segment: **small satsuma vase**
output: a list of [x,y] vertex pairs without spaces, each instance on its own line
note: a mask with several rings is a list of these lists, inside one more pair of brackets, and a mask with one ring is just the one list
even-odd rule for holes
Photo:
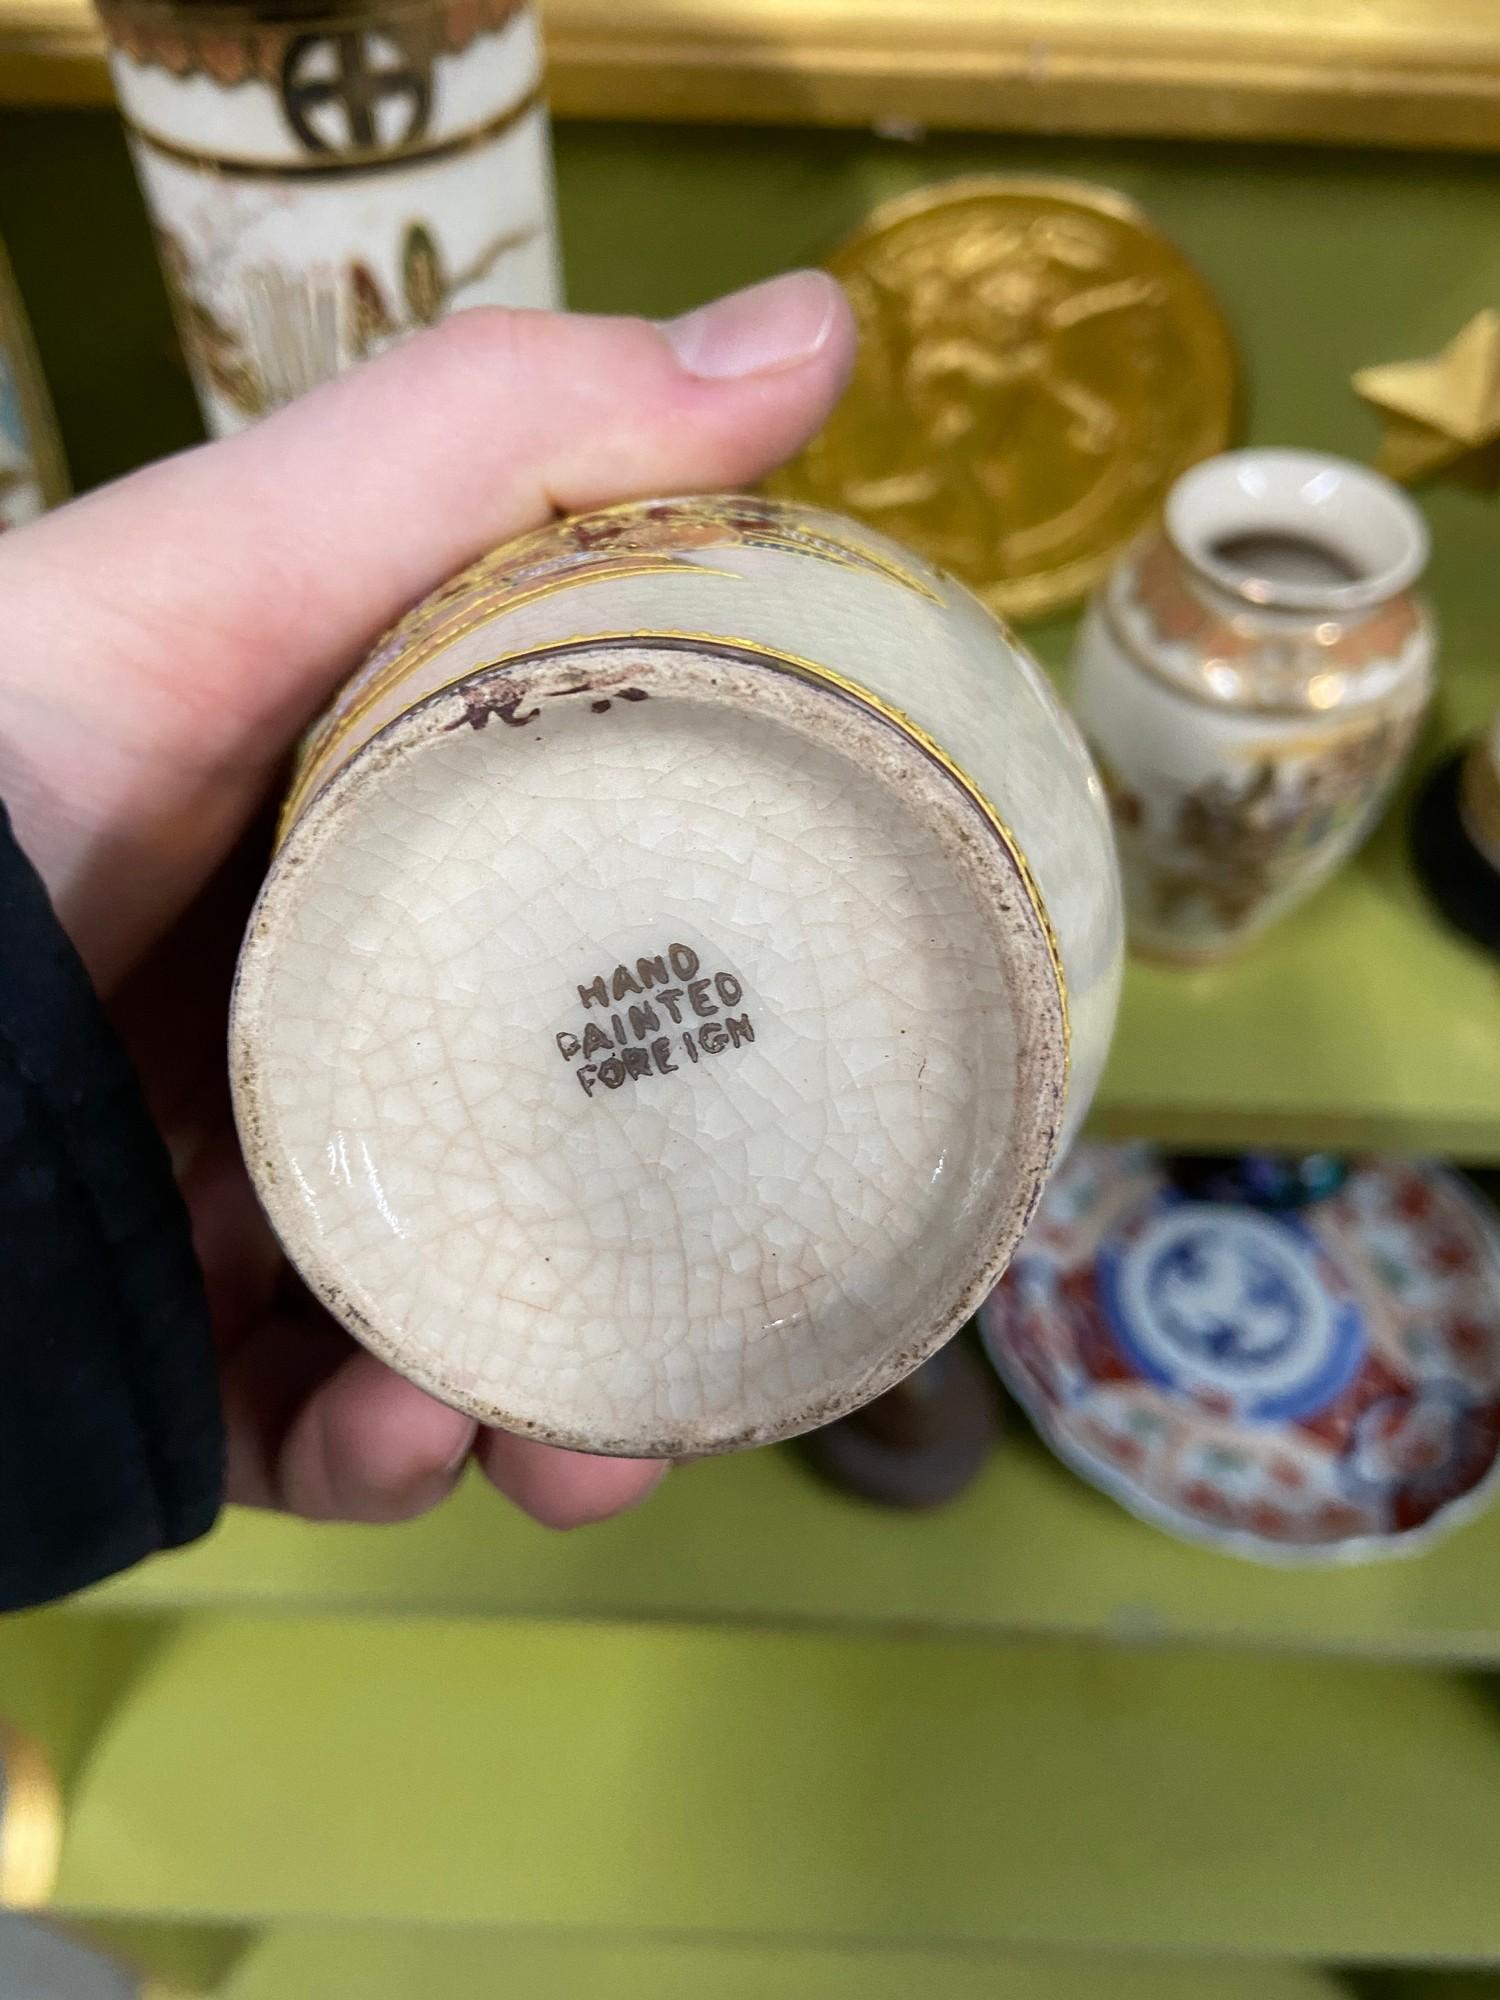
[[209,431],[224,435],[456,308],[484,304],[549,308],[559,300],[550,143],[540,46],[531,7],[514,0],[99,0],[114,87],[156,237],[187,363]]
[[890,1389],[960,1326],[1002,1270],[1095,1086],[1111,1036],[1123,927],[1107,809],[1083,745],[1040,672],[971,594],[892,542],[830,514],[751,498],[717,497],[627,505],[543,529],[476,564],[393,630],[308,739],[240,965],[231,1032],[236,1107],[246,1157],[279,1238],[315,1293],[369,1347],[443,1399],[489,1422],[575,1448],[642,1456],[717,1452],[813,1428]]
[[1132,948],[1185,962],[1216,959],[1248,944],[1313,892],[1358,846],[1378,818],[1416,735],[1430,694],[1434,642],[1431,619],[1412,589],[1428,557],[1426,528],[1410,502],[1386,479],[1363,467],[1304,451],[1241,451],[1206,462],[1182,477],[1170,495],[1162,528],[1128,552],[1089,607],[1076,657],[1073,702],[1108,789],[1119,841]]

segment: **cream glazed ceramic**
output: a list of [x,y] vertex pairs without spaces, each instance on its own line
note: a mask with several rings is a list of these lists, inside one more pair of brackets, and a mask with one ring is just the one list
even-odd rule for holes
[[157,239],[188,361],[210,431],[224,435],[451,309],[483,303],[547,308],[559,300],[549,133],[541,91],[541,53],[531,8],[514,0],[240,0],[102,0],[114,84]]
[[726,497],[629,505],[544,529],[473,566],[389,634],[309,739],[239,969],[230,1048],[241,1138],[263,1202],[291,1258],[345,1325],[399,1369],[480,1419],[581,1449],[653,1456],[725,1450],[809,1429],[892,1387],[970,1314],[1004,1264],[1100,1074],[1118,995],[1122,920],[1106,804],[1081,742],[1039,671],[969,593],[882,537],[815,510]]
[[1427,531],[1409,501],[1381,475],[1337,459],[1295,451],[1242,451],[1203,463],[1180,479],[1169,499],[1163,529],[1127,554],[1090,607],[1077,655],[1073,702],[1110,794],[1119,840],[1132,946],[1188,961],[1216,958],[1245,944],[1302,900],[1354,850],[1376,820],[1416,734],[1430,691],[1434,633],[1412,586],[1427,560]]

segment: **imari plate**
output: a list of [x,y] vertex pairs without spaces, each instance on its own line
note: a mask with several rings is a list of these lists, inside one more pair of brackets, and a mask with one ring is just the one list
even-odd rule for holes
[[1155,1526],[1242,1555],[1268,1561],[1348,1561],[1415,1549],[1480,1506],[1493,1488],[1500,1441],[1500,1225],[1459,1177],[1425,1162],[1361,1161],[1331,1197],[1295,1212],[1272,1212],[1241,1202],[1193,1198],[1150,1147],[1080,1147],[1054,1180],[1006,1276],[980,1313],[986,1350],[1052,1449],[1086,1478]]

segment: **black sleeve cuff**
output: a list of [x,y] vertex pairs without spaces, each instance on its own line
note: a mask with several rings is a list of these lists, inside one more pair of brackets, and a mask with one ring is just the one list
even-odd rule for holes
[[132,1067],[0,806],[0,1609],[20,1608],[77,1590],[160,1550],[194,1539],[213,1525],[221,1500],[223,1445],[207,1305],[184,1208],[163,1143],[147,1113]]

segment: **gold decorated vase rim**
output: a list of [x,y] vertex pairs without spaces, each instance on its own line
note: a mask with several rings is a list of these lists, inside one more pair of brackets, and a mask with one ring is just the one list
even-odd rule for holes
[[1420,596],[1407,589],[1355,613],[1274,624],[1263,607],[1231,602],[1204,586],[1203,574],[1181,551],[1166,527],[1138,543],[1097,598],[1098,610],[1113,642],[1136,668],[1184,696],[1215,709],[1304,717],[1358,711],[1363,714],[1408,706],[1420,681],[1430,620]]

